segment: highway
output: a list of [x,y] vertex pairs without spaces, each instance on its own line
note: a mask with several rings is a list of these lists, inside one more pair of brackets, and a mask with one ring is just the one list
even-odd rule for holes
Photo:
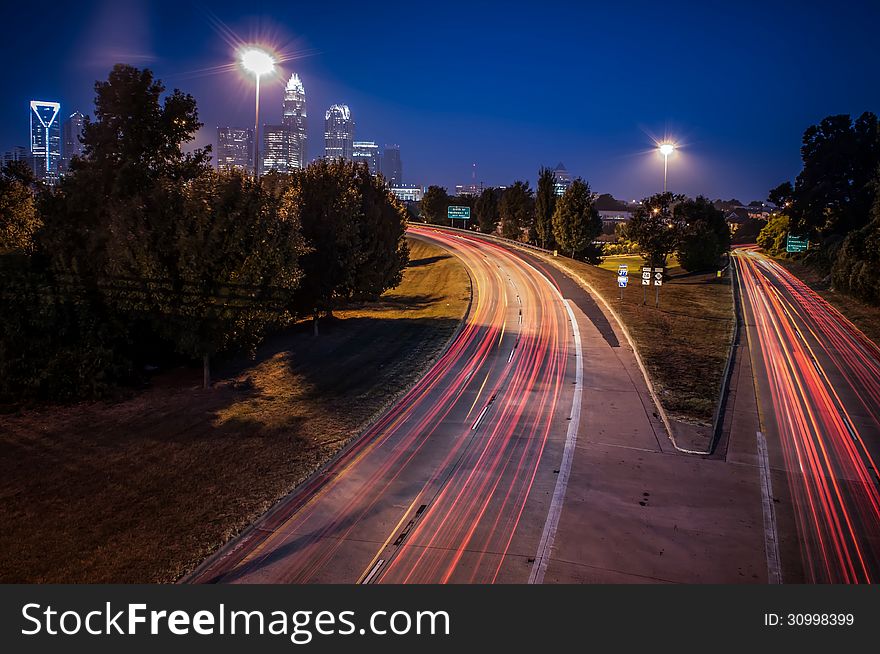
[[580,402],[573,316],[555,285],[538,269],[506,249],[468,237],[412,226],[409,235],[433,241],[461,258],[472,279],[472,304],[461,330],[423,379],[332,463],[195,574],[193,581],[235,583],[300,583],[317,582],[366,583],[527,582],[533,573],[539,549],[547,544],[548,516],[558,516],[561,505],[553,503],[565,443],[577,430],[570,419]]
[[749,248],[734,252],[755,379],[761,428],[768,444],[770,467],[784,472],[788,498],[797,532],[801,561],[782,561],[782,569],[802,568],[804,581],[816,583],[871,583],[880,581],[880,487],[877,464],[880,459],[880,349],[832,306],[776,262]]

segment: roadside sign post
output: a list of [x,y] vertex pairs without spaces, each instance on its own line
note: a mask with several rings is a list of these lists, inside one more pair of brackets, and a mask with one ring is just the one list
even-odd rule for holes
[[620,291],[620,300],[623,300],[623,296],[624,290],[627,286],[628,280],[628,266],[625,264],[620,264],[618,268],[618,274],[617,278]]
[[642,276],[641,281],[643,288],[643,305],[647,305],[647,290],[651,283],[652,271],[651,267],[644,266],[642,269]]
[[809,247],[809,241],[807,236],[794,236],[789,233],[786,240],[786,253],[799,253],[806,252]]
[[470,207],[450,205],[447,210],[447,216],[450,221],[450,225],[454,227],[454,220],[459,219],[463,220],[464,227],[466,228],[471,216],[470,213]]
[[662,286],[663,281],[663,277],[664,267],[656,267],[653,269],[654,273],[654,283],[656,294],[656,298],[655,305],[658,309],[659,307],[660,286]]

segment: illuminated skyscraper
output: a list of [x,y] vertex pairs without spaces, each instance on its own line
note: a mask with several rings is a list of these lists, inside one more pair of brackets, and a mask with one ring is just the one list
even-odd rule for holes
[[290,78],[285,89],[282,124],[288,127],[290,131],[289,141],[288,170],[304,168],[307,164],[307,122],[306,99],[303,83],[297,74],[293,73]]
[[329,159],[341,158],[347,160],[352,160],[353,154],[354,123],[351,118],[350,108],[346,105],[333,104],[327,111],[325,115],[325,157]]
[[74,157],[83,157],[84,146],[81,140],[83,132],[85,116],[78,111],[71,114],[63,123],[63,154],[61,162],[61,172],[63,173],[69,170],[70,163]]
[[567,170],[564,165],[560,162],[554,170],[553,172],[555,180],[554,187],[555,194],[558,196],[562,196],[572,183],[572,179],[571,175]]
[[381,166],[381,171],[390,187],[401,187],[403,184],[402,169],[402,164],[399,145],[385,145]]
[[262,131],[263,135],[262,158],[262,164],[261,175],[272,171],[286,173],[296,169],[291,166],[292,136],[291,129],[286,125],[264,125]]
[[61,103],[33,100],[30,103],[30,149],[33,160],[34,172],[36,178],[54,186],[58,179],[61,154],[61,132],[58,118]]
[[254,171],[253,162],[254,145],[253,138],[253,128],[218,127],[216,164],[218,170],[223,171],[239,170],[252,175]]
[[379,146],[375,142],[369,141],[354,141],[352,155],[354,161],[358,163],[366,163],[372,175],[377,175],[380,171],[380,157]]

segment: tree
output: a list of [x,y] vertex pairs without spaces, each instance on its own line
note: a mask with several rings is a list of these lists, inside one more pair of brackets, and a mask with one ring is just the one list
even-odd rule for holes
[[499,204],[499,215],[502,227],[502,236],[506,238],[519,241],[523,240],[523,233],[531,227],[533,220],[534,199],[532,191],[529,186],[528,182],[518,181],[503,191]]
[[361,203],[358,219],[358,247],[353,284],[350,289],[343,289],[339,294],[350,298],[365,299],[376,299],[385,291],[400,284],[404,269],[409,259],[409,250],[405,236],[407,220],[407,210],[394,196],[383,181],[372,175],[365,164],[357,167],[355,182]]
[[31,187],[33,180],[32,174],[28,167],[21,162],[10,162],[0,172],[0,252],[11,249],[30,251],[33,246],[34,235],[42,224],[39,216]]
[[477,200],[475,206],[475,211],[480,231],[483,233],[488,234],[495,232],[497,228],[499,220],[499,190],[491,187],[484,189],[480,196]]
[[880,267],[880,169],[878,169],[876,179],[873,186],[876,192],[872,213],[872,220],[862,228],[849,234],[843,242],[832,266],[832,281],[836,289],[875,306],[880,306],[880,285],[877,281],[877,271]]
[[774,214],[760,231],[757,237],[756,242],[759,246],[771,255],[775,256],[785,252],[787,235],[789,234],[790,224],[789,217],[784,214]]
[[543,249],[553,249],[553,219],[557,198],[555,190],[556,179],[553,170],[543,167],[539,170],[535,202],[535,229],[537,241]]
[[723,212],[716,209],[708,198],[699,195],[695,200],[686,200],[676,205],[673,211],[682,230],[678,248],[678,259],[681,266],[688,271],[699,271],[718,267],[724,254],[730,250],[731,235]]
[[846,234],[868,223],[874,192],[871,182],[880,162],[880,130],[877,117],[872,113],[866,112],[854,121],[847,115],[828,116],[817,125],[811,126],[804,132],[801,153],[803,167],[794,184],[790,214],[792,232],[817,238]]
[[794,190],[791,182],[787,181],[780,184],[776,187],[770,190],[768,194],[768,200],[779,208],[787,208],[792,201]]
[[556,204],[552,222],[553,237],[563,251],[570,252],[572,258],[586,256],[595,262],[601,254],[592,247],[592,241],[601,233],[602,223],[594,203],[594,197],[587,182],[580,178],[576,178]]
[[448,224],[447,210],[449,205],[449,197],[446,191],[443,187],[433,185],[428,187],[421,201],[421,213],[422,219],[431,224],[446,225]]
[[672,210],[673,204],[684,201],[685,197],[667,192],[654,195],[644,200],[635,211],[627,229],[628,238],[637,243],[647,266],[665,268],[668,256],[676,250],[682,231],[680,222]]
[[360,235],[359,216],[363,199],[354,181],[356,176],[356,164],[342,160],[320,160],[311,164],[294,177],[295,204],[298,208],[302,233],[309,251],[300,260],[304,275],[294,303],[298,314],[313,316],[315,335],[318,335],[318,321],[321,313],[331,314],[337,297],[348,297],[356,286],[357,264],[360,248]]

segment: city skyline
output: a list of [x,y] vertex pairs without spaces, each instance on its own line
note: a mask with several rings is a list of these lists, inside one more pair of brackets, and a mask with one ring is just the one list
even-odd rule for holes
[[[194,146],[215,141],[216,126],[252,124],[253,83],[228,66],[235,56],[217,23],[245,42],[264,42],[294,53],[274,78],[264,80],[262,100],[266,109],[280,105],[288,75],[295,71],[306,81],[312,106],[323,109],[342,100],[356,111],[359,134],[370,139],[393,139],[406,151],[408,180],[451,187],[469,181],[472,162],[478,162],[483,185],[507,184],[518,178],[535,182],[538,167],[564,161],[571,174],[584,177],[594,189],[632,200],[662,189],[662,159],[653,152],[654,139],[673,136],[682,146],[670,160],[669,190],[749,201],[765,198],[768,189],[793,176],[800,167],[797,152],[804,129],[830,113],[857,114],[880,106],[880,89],[859,79],[854,61],[877,59],[879,46],[863,32],[880,17],[880,8],[866,7],[862,21],[834,15],[819,18],[820,8],[806,5],[793,15],[777,3],[730,8],[723,21],[699,8],[691,12],[673,2],[662,11],[648,3],[631,9],[643,18],[632,25],[621,7],[570,8],[565,21],[539,15],[532,22],[489,6],[477,8],[468,24],[453,19],[454,10],[432,19],[429,32],[437,42],[405,33],[388,43],[379,39],[369,61],[354,55],[355,34],[378,31],[402,9],[393,2],[365,15],[344,13],[326,30],[327,12],[310,7],[263,6],[259,22],[229,2],[215,3],[210,13],[193,5],[133,2],[60,7],[58,19],[71,27],[41,52],[0,73],[7,94],[0,110],[0,148],[27,144],[27,128],[18,118],[31,98],[62,98],[63,110],[92,111],[93,81],[103,79],[116,61],[150,67],[169,89],[176,87],[195,95],[205,125]],[[23,48],[34,37],[32,25],[14,17],[10,32],[10,49]],[[535,35],[534,48],[500,54],[500,35]],[[570,64],[556,68],[539,66],[541,49]],[[491,15],[497,24],[493,33],[479,39],[477,26]],[[585,21],[596,26],[588,39],[575,38],[574,27]],[[312,120],[307,140],[320,143],[324,125]],[[795,53],[785,45],[795,32],[806,46]],[[407,19],[421,22],[426,16],[423,8],[410,8]],[[469,46],[444,48],[443,33]],[[674,26],[668,39],[660,36],[665,26]],[[798,83],[808,73],[814,83]],[[818,43],[835,43],[830,52]]]

